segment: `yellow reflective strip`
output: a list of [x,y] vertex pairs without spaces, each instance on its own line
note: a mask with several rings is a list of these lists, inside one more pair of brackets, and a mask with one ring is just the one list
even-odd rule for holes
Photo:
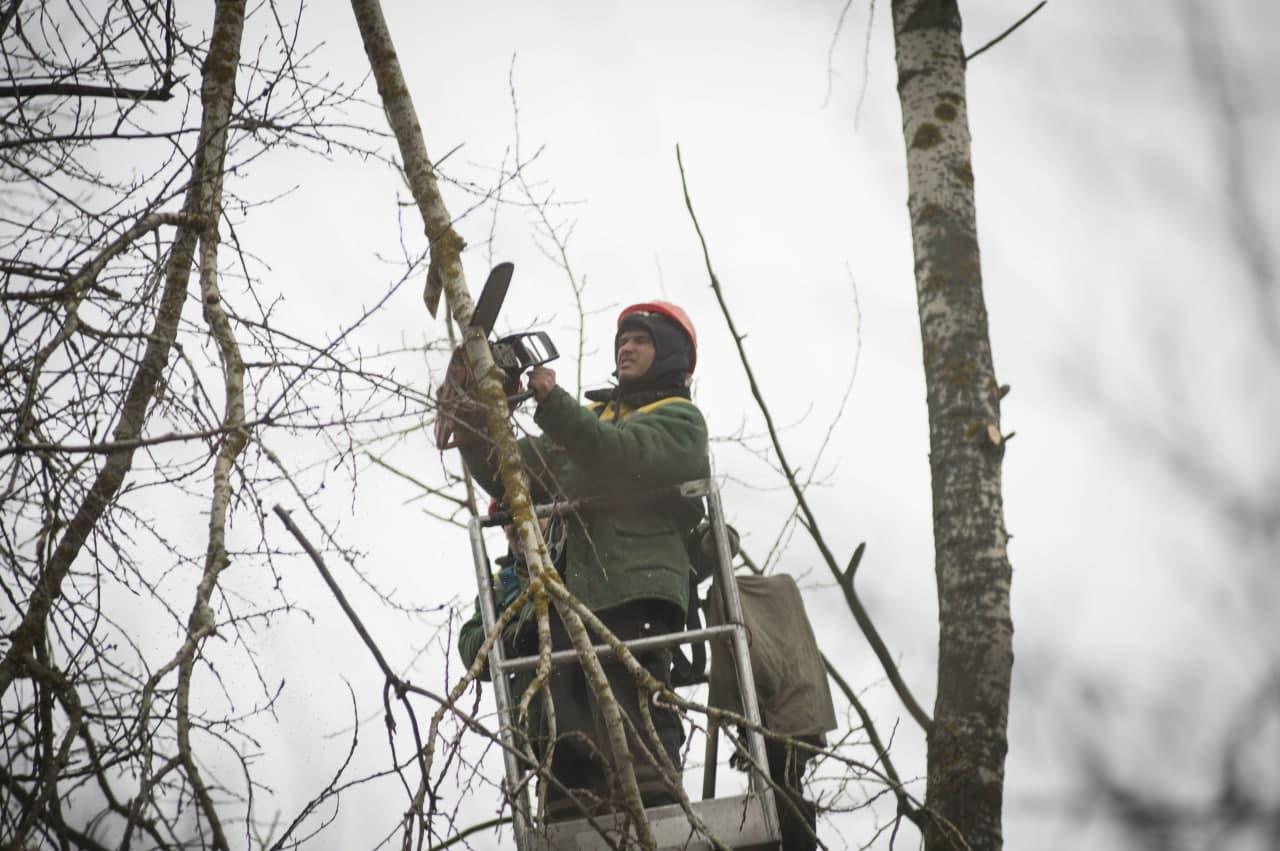
[[673,396],[664,398],[644,406],[636,410],[635,413],[646,413],[671,404],[678,403],[693,405],[691,401],[679,396]]
[[[616,406],[609,404],[603,414],[599,416],[599,420],[603,422],[610,422],[614,420],[617,410]],[[623,417],[633,412],[632,408],[623,405],[622,412]]]
[[[670,404],[679,403],[694,405],[690,400],[679,396],[674,396],[661,399],[636,409],[623,405],[622,410],[622,417],[624,418],[631,414],[638,414],[650,412]],[[614,420],[617,409],[613,404],[607,402],[607,410],[597,418],[602,422],[610,422]],[[594,403],[589,409],[594,412],[604,403]]]

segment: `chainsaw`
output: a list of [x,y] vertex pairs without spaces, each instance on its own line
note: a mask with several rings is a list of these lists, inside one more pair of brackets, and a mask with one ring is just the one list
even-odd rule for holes
[[[489,338],[507,293],[514,269],[513,263],[503,262],[492,269],[477,301],[468,327],[482,331],[488,343],[495,365],[504,372],[508,404],[511,411],[535,394],[530,390],[521,391],[522,377],[526,371],[557,359],[560,355],[549,335],[541,331],[516,333],[493,340]],[[436,444],[442,450],[474,442],[482,435],[482,420],[476,416],[478,406],[468,393],[476,381],[460,345],[453,353],[444,381],[437,395],[438,411],[435,427]]]

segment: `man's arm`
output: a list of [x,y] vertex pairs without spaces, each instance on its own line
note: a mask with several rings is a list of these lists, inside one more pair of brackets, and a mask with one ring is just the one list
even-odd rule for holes
[[654,486],[685,481],[706,475],[707,431],[705,421],[696,406],[683,399],[674,400],[620,425],[602,421],[561,388],[555,386],[541,401],[535,414],[535,421],[547,436],[562,448],[577,465],[592,472],[611,472]]
[[[548,454],[551,450],[547,441],[535,436],[518,439],[518,445],[525,468],[530,478],[531,495],[535,503],[550,502],[555,488],[549,472]],[[492,446],[486,440],[475,444],[459,446],[459,450],[464,464],[479,485],[492,497],[502,500],[504,492]]]

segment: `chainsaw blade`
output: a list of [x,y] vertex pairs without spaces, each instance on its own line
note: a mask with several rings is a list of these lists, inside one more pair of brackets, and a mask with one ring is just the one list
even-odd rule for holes
[[509,262],[503,262],[493,267],[476,303],[470,323],[471,327],[479,328],[487,335],[492,331],[498,314],[504,301],[513,274],[514,266]]

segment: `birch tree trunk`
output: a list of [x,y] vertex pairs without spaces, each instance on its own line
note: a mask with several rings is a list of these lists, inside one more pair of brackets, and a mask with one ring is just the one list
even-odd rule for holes
[[1008,706],[1013,655],[1009,594],[1011,574],[1003,516],[1001,469],[1004,446],[999,417],[1000,388],[994,374],[982,287],[965,93],[965,62],[957,0],[893,0],[892,7],[907,165],[916,280],[929,413],[935,560],[940,622],[937,696],[928,745],[926,849],[998,849],[1002,847],[1002,802]]

